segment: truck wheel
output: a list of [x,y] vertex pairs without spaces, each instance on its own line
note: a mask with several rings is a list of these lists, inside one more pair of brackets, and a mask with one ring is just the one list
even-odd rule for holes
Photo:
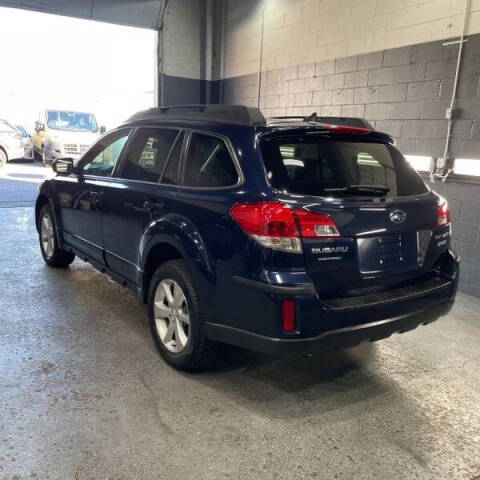
[[50,204],[47,204],[42,207],[38,220],[39,224],[39,239],[42,255],[46,264],[52,267],[59,268],[65,268],[73,262],[75,258],[74,254],[59,248],[58,241],[55,232],[55,221]]
[[7,164],[8,159],[6,153],[1,147],[0,150],[0,168]]
[[210,341],[206,336],[204,323],[205,319],[199,295],[192,276],[184,260],[173,260],[160,265],[153,275],[149,289],[148,304],[150,327],[157,348],[162,357],[171,365],[180,370],[191,371],[206,368],[215,358],[218,348],[218,343]]

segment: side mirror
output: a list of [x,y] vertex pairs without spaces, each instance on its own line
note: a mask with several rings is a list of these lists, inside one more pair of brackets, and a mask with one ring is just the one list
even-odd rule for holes
[[99,130],[101,134],[104,134],[106,131],[106,127],[104,126],[100,126],[100,129]]
[[61,158],[54,160],[52,163],[52,170],[56,173],[60,175],[69,175],[74,172],[73,159],[71,158]]

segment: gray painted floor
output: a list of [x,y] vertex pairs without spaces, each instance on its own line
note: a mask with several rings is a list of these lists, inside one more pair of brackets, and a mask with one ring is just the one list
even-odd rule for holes
[[380,479],[472,479],[480,476],[480,300],[461,294],[451,314],[432,325],[373,344],[322,355],[277,359],[229,348],[215,370],[207,374],[186,375],[169,368],[157,354],[149,334],[145,309],[129,290],[123,289],[78,259],[68,270],[53,270],[43,265],[32,220],[32,208],[0,208],[0,230],[2,234],[0,308],[0,479],[103,479],[114,480],[151,479]]

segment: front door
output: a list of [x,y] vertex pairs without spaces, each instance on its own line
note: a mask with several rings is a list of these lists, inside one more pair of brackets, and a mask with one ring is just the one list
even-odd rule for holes
[[140,267],[140,253],[142,240],[150,227],[170,210],[171,203],[177,191],[177,177],[180,154],[184,135],[178,129],[157,127],[142,127],[137,129],[127,147],[121,163],[114,178],[109,179],[109,185],[104,190],[105,194],[102,205],[103,217],[103,238],[106,262],[110,268],[130,282],[137,284]]
[[127,128],[114,131],[99,141],[80,161],[78,167],[79,174],[73,175],[56,177],[55,184],[59,195],[64,236],[66,242],[100,264],[104,264],[103,249],[101,208],[104,185],[110,177],[123,149],[131,130]]

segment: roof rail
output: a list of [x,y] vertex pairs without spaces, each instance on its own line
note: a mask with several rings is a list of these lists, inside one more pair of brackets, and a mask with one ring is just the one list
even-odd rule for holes
[[197,120],[251,126],[264,125],[266,122],[265,118],[259,109],[255,107],[249,107],[238,105],[210,104],[203,104],[195,105],[175,105],[149,109],[135,114],[127,120],[130,122],[144,120],[156,120],[160,119],[177,120]]
[[373,129],[373,126],[366,120],[362,118],[350,117],[317,116],[317,112],[313,112],[310,116],[280,116],[272,117],[273,120],[279,119],[282,120],[289,120],[300,119],[304,122],[309,123],[317,123],[335,125],[339,125]]

